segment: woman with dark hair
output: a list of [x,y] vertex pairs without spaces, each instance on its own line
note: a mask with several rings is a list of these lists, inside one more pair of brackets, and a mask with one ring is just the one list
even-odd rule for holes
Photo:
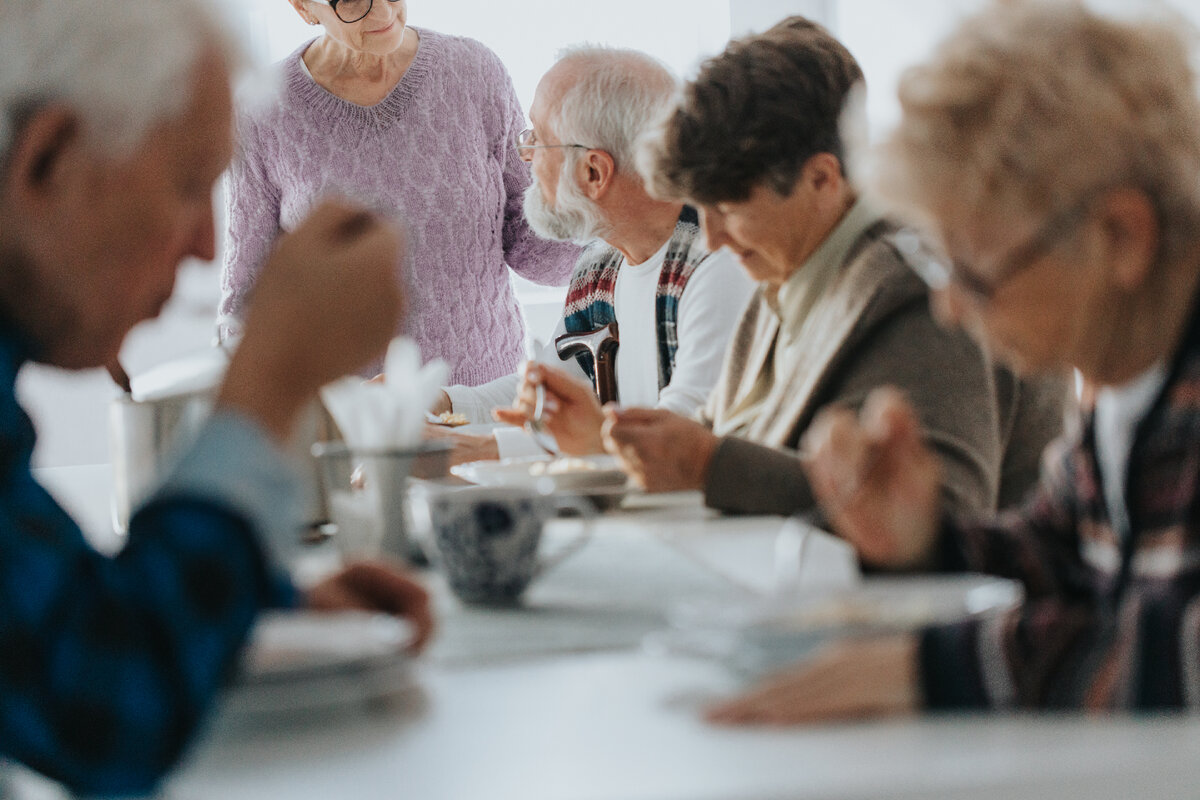
[[1061,429],[1064,380],[1026,385],[992,364],[988,354],[962,333],[944,329],[933,320],[925,287],[903,254],[899,227],[861,199],[845,170],[841,123],[863,75],[851,53],[826,30],[803,18],[792,18],[764,34],[731,43],[723,53],[706,62],[642,154],[641,167],[656,195],[680,198],[700,208],[709,248],[728,247],[759,286],[734,332],[721,377],[698,422],[658,409],[610,409],[607,446],[647,490],[704,490],[707,505],[726,511],[787,514],[813,510],[814,500],[796,447],[818,410],[832,403],[858,408],[870,390],[883,383],[900,384],[919,408],[923,434],[945,466],[940,491],[947,508],[963,511],[989,510],[1014,501],[1035,481],[1041,448]]

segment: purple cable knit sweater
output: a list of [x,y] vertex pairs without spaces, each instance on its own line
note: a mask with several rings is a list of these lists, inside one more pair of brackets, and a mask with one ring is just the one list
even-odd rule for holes
[[524,324],[505,265],[529,280],[548,285],[566,284],[580,250],[573,245],[542,240],[529,229],[522,211],[523,192],[532,179],[514,144],[525,120],[507,72],[496,55],[474,40],[416,28],[421,40],[414,61],[392,92],[379,104],[366,108],[341,99],[315,84],[300,60],[310,41],[282,62],[282,90],[272,101],[238,109],[239,156],[228,175],[229,224],[222,278],[221,333],[237,334],[257,275],[278,233],[293,229],[322,193],[336,192],[402,218],[409,232],[408,312],[403,331],[415,337],[426,360],[441,357],[451,366],[450,384],[478,385],[515,371],[524,354]]

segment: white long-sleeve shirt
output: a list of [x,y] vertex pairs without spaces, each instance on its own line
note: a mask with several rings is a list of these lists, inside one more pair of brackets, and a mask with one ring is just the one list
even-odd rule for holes
[[[755,286],[728,250],[717,251],[693,272],[680,298],[677,330],[678,346],[670,383],[658,391],[658,349],[655,306],[658,280],[666,250],[666,242],[660,250],[639,265],[621,264],[614,293],[614,311],[620,331],[620,344],[616,356],[616,372],[620,403],[625,406],[658,407],[691,417],[702,404],[718,379],[728,340]],[[513,373],[477,387],[453,386],[445,388],[455,412],[464,414],[470,422],[489,422],[493,408],[511,406],[521,377]],[[543,451],[519,428],[505,428],[495,431],[501,458],[538,454]],[[552,341],[567,331],[561,318],[550,342],[537,354],[537,360],[588,380],[575,358],[560,361]]]

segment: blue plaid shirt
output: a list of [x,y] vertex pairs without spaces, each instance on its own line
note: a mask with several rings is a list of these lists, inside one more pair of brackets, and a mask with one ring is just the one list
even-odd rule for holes
[[228,413],[217,414],[160,488],[131,520],[127,546],[115,557],[102,556],[87,544],[78,526],[34,479],[30,469],[35,432],[13,393],[17,372],[25,359],[13,339],[0,334],[0,756],[18,761],[80,792],[110,795],[147,793],[179,756],[231,670],[258,610],[295,603],[297,593],[282,572],[272,567],[287,541],[296,539],[288,514],[280,514],[293,481],[270,442],[255,426]]

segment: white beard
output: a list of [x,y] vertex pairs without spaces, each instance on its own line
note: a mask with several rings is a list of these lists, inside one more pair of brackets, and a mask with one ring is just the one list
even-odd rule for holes
[[601,239],[609,232],[609,227],[594,204],[582,192],[574,182],[567,179],[568,170],[563,169],[557,187],[556,202],[553,207],[546,203],[536,176],[525,192],[523,205],[525,216],[533,231],[544,238],[560,241],[571,241],[582,244],[597,239]]

